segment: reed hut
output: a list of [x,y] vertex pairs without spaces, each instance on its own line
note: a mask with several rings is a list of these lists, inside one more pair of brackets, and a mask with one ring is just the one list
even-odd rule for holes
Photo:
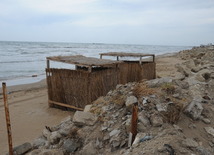
[[128,82],[139,81],[143,79],[147,79],[148,80],[156,78],[156,70],[155,55],[153,54],[132,53],[117,52],[111,52],[107,53],[100,53],[100,59],[102,59],[104,55],[105,56],[111,56],[116,57],[116,61],[120,61],[120,58],[135,58],[135,60],[131,60],[127,59],[123,60],[123,63],[120,63],[118,66],[119,70],[118,75],[118,79],[120,84],[124,84]]
[[[89,104],[100,96],[106,95],[109,90],[114,89],[118,82],[118,67],[119,61],[106,60],[82,56],[81,54],[76,56],[65,56],[51,57],[47,57],[47,66],[46,71],[48,90],[49,106],[70,108],[78,110],[83,110],[85,105]],[[75,65],[75,69],[66,69],[50,68],[50,61],[55,61]]]

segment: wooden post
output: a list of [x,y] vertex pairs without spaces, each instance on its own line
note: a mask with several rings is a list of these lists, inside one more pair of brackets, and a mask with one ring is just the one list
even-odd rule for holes
[[102,54],[100,54],[100,59],[102,59]]
[[89,66],[88,71],[91,72],[92,72],[92,66]]
[[47,69],[51,68],[50,67],[50,60],[47,59]]
[[153,62],[155,62],[155,55],[153,55]]
[[140,57],[140,66],[142,63],[142,57]]
[[2,83],[3,94],[4,102],[5,113],[6,121],[7,129],[8,137],[9,151],[9,155],[13,155],[13,151],[12,138],[11,126],[10,121],[9,109],[7,101],[7,96],[6,83]]
[[135,138],[137,134],[137,129],[138,115],[138,103],[135,103],[133,104],[132,113],[131,128],[132,138],[131,145],[135,139]]

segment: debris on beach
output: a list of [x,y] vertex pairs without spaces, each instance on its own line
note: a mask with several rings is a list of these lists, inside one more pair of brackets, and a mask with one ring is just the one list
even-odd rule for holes
[[[209,155],[214,154],[214,60],[214,49],[210,49],[206,47],[198,47],[191,50],[182,51],[177,54],[186,62],[177,65],[178,71],[183,75],[182,79],[174,77],[163,77],[153,80],[137,82],[131,82],[124,85],[117,85],[116,89],[109,91],[107,95],[100,97],[90,105],[86,106],[84,111],[76,111],[73,117],[68,117],[57,126],[47,127],[43,130],[42,135],[33,141],[28,155],[41,154],[39,155],[49,154],[70,155],[68,154],[81,155],[93,155],[97,154],[104,155],[132,155],[143,154],[147,155],[156,154],[163,155],[168,154],[172,155],[179,154],[184,154]],[[137,134],[129,147],[129,135],[131,130],[132,114],[132,106],[137,103],[138,105]]]

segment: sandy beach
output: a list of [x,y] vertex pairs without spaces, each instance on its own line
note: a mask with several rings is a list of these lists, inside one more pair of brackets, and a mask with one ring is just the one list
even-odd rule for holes
[[[36,138],[40,135],[45,126],[52,126],[58,124],[65,117],[73,114],[72,112],[59,110],[60,109],[50,108],[49,109],[47,101],[48,100],[47,95],[46,83],[44,79],[43,81],[36,83],[31,84],[14,86],[8,87],[8,93],[9,91],[8,99],[10,115],[12,130],[13,146],[19,145],[25,142],[31,141]],[[4,154],[7,152],[8,148],[7,133],[5,119],[5,115],[2,96],[1,94],[0,99],[1,99],[0,104],[0,120],[1,124],[0,129],[1,136],[0,147],[0,154]]]
[[[57,109],[48,107],[48,99],[47,95],[46,80],[43,80],[37,83],[21,85],[8,87],[8,99],[10,114],[12,129],[13,146],[19,145],[25,142],[30,142],[34,139],[38,137],[41,133],[45,126],[52,126],[60,123],[62,119],[70,115],[73,115],[73,112],[69,111],[64,111]],[[179,58],[175,55],[164,55],[156,57],[156,65],[157,77],[162,77],[167,76],[176,77],[178,73],[174,65],[184,62]],[[7,132],[6,128],[4,108],[3,103],[2,90],[0,90],[0,124],[1,122],[0,129],[1,136],[0,147],[0,154],[4,154],[8,151]]]

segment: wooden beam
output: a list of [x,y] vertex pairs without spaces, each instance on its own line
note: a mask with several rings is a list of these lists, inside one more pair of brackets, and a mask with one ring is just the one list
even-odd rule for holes
[[49,104],[51,103],[52,104],[58,105],[64,107],[65,107],[77,110],[83,111],[85,109],[80,108],[70,105],[63,103],[58,102],[50,100],[48,100]]
[[6,83],[2,83],[3,94],[4,102],[5,113],[6,121],[7,128],[8,138],[9,151],[9,155],[13,155],[13,151],[12,138],[12,134],[10,120],[9,109],[8,105],[7,96]]

